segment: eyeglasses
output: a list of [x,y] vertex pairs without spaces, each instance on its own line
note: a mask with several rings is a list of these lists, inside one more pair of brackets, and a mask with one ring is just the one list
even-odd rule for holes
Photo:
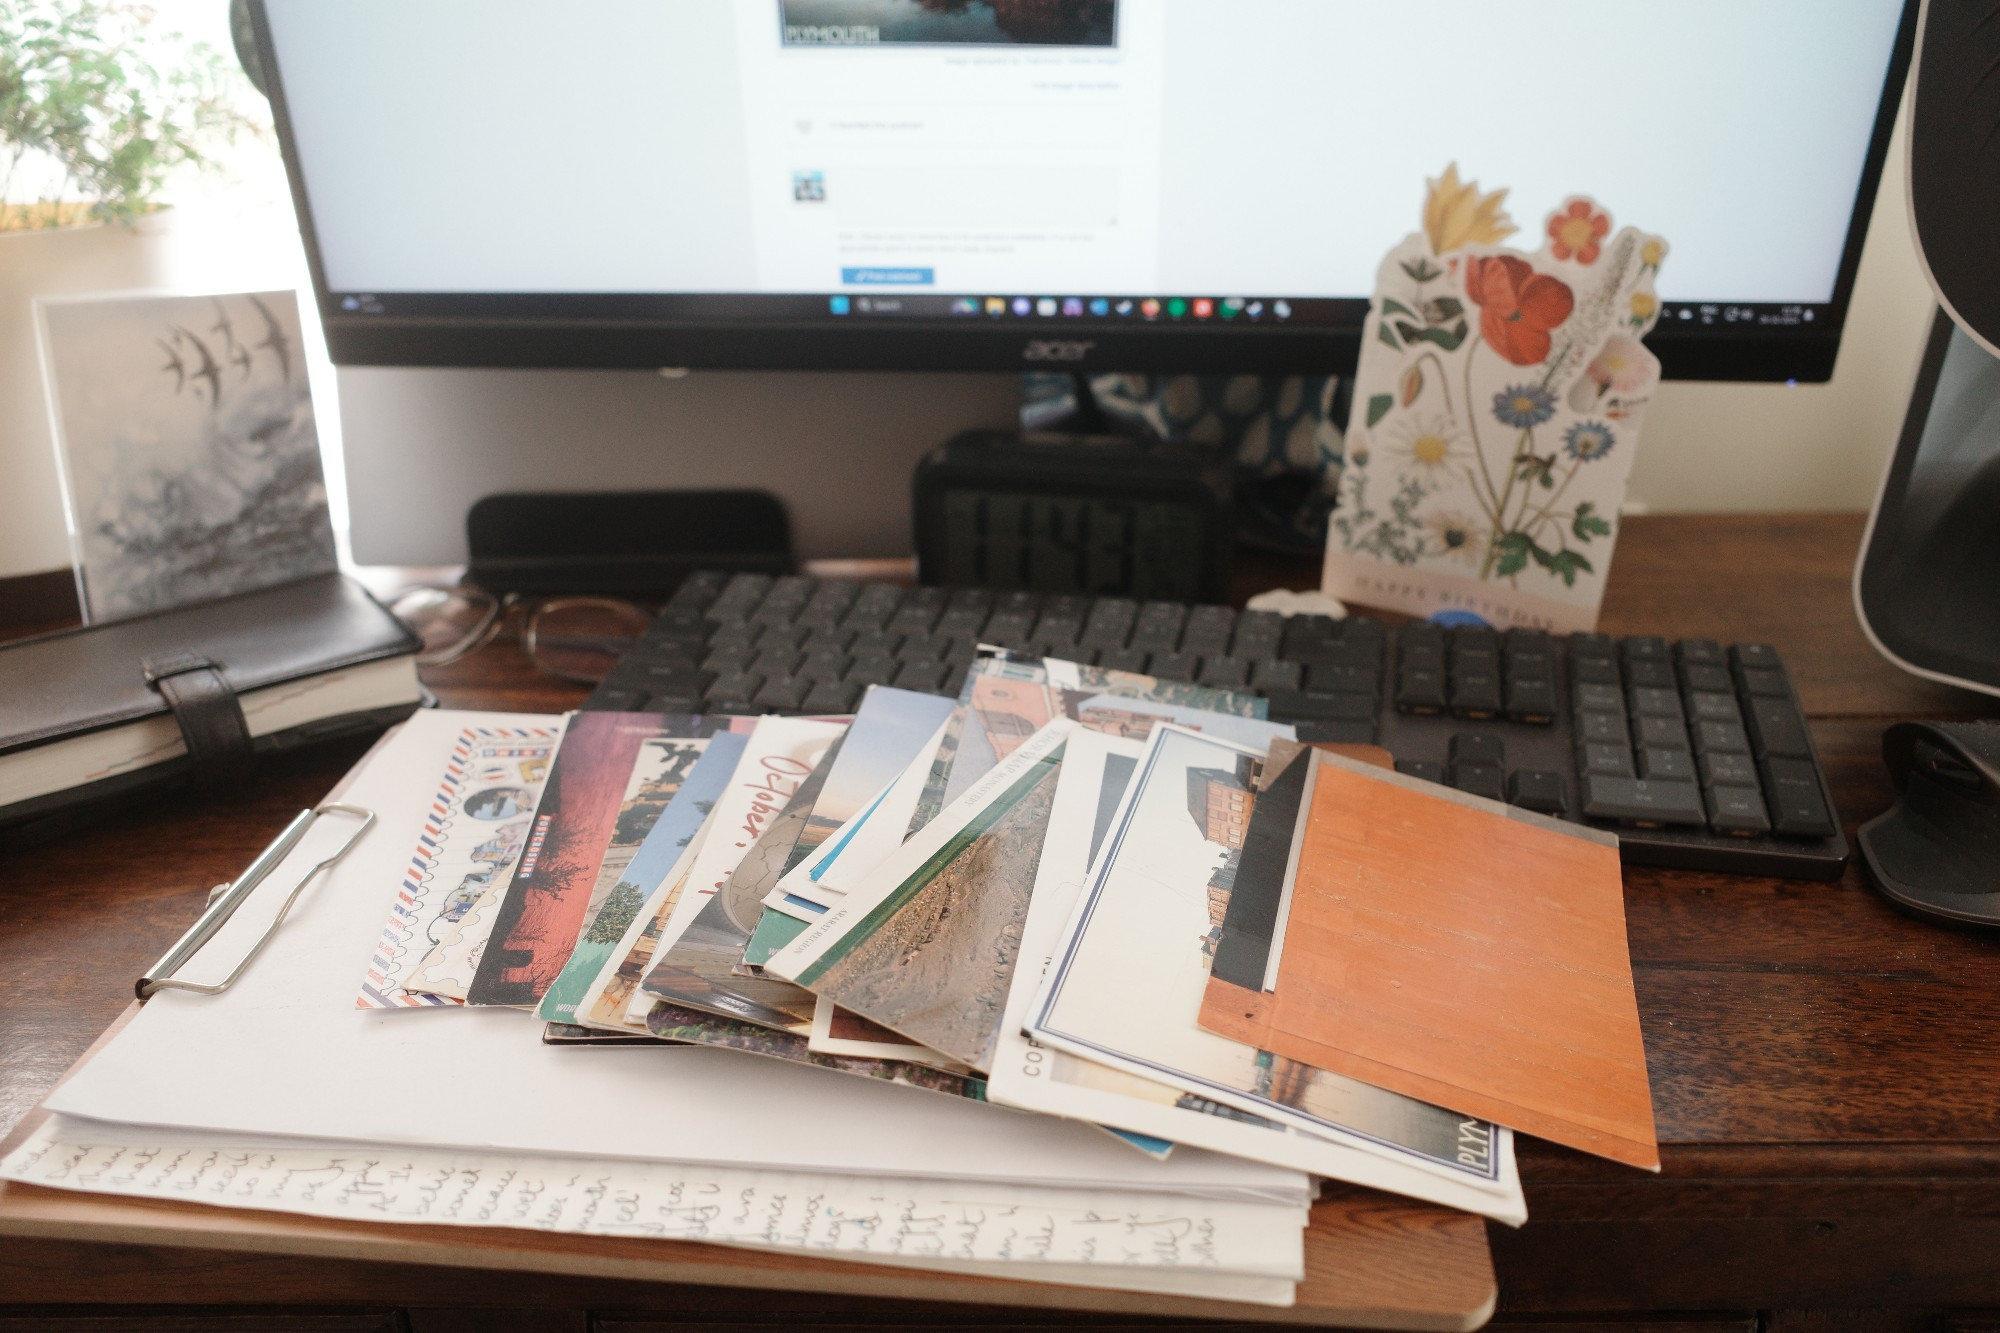
[[422,667],[457,662],[495,639],[519,612],[526,617],[519,637],[535,668],[564,679],[590,684],[600,682],[653,621],[653,614],[637,604],[616,599],[579,597],[529,601],[514,593],[499,598],[473,586],[425,586],[408,590],[393,600],[389,609],[420,638],[422,646],[415,660]]

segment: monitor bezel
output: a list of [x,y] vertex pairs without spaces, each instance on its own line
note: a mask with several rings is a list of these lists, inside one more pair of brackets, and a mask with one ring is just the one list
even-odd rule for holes
[[[1046,369],[1085,371],[1350,375],[1358,357],[1366,300],[1355,300],[1352,327],[1148,323],[1029,326],[929,319],[831,320],[753,322],[524,312],[547,297],[467,296],[479,313],[376,314],[344,308],[329,288],[263,0],[247,0],[251,27],[289,184],[330,359],[337,365],[515,368],[1012,371]],[[1669,380],[1823,383],[1832,377],[1898,107],[1912,58],[1920,0],[1904,0],[1831,299],[1808,331],[1795,326],[1709,325],[1686,328],[1663,320],[1647,338]]]

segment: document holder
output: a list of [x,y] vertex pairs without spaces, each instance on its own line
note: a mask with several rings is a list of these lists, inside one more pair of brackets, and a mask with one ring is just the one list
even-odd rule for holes
[[[134,983],[137,998],[143,1001],[161,989],[178,989],[204,994],[219,994],[236,981],[272,938],[305,888],[348,853],[376,822],[376,812],[362,807],[329,801],[299,813],[232,883],[217,886],[210,904],[188,931]],[[307,869],[290,891],[261,935],[252,943],[230,973],[219,982],[210,984],[179,980],[174,974],[207,944],[322,816],[335,813],[358,817],[360,824],[333,852]]]

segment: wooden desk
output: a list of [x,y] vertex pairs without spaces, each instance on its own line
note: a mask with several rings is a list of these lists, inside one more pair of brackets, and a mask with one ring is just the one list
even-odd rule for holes
[[[1993,1327],[2000,1300],[2000,942],[1919,924],[1892,911],[1854,868],[1836,885],[1634,869],[1626,877],[1634,962],[1665,1166],[1654,1178],[1532,1141],[1520,1150],[1532,1221],[1519,1231],[1491,1226],[1504,1323],[1616,1326],[1643,1333],[1687,1326],[1794,1329]],[[9,859],[0,881],[0,1133],[24,1114],[126,1003],[130,981],[181,931],[209,885],[229,877],[298,808],[322,794],[364,747],[334,746],[279,765],[226,812],[178,797],[139,817]],[[1847,585],[1862,521],[1842,516],[1648,517],[1628,521],[1614,567],[1603,629],[1774,642],[1789,659],[1849,829],[1889,803],[1878,734],[1889,719],[2000,716],[1996,702],[1901,675],[1867,648],[1852,617]],[[846,1299],[651,1286],[610,1281],[28,1242],[0,1242],[0,1333],[13,1305],[224,1302],[373,1311],[420,1305],[404,1317],[358,1312],[324,1328],[587,1329],[586,1309],[653,1311],[636,1322],[597,1325],[635,1333],[672,1313],[705,1329],[794,1322],[868,1323],[891,1316],[912,1327],[1062,1322],[1062,1316],[899,1305],[892,1311]],[[573,704],[583,693],[528,671],[517,649],[498,644],[457,665],[434,683],[446,704],[545,711]],[[506,1318],[448,1307],[520,1307]]]

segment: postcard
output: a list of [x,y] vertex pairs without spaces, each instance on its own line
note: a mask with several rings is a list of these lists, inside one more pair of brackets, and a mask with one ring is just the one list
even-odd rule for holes
[[970,1067],[989,1067],[1053,797],[1062,745],[1075,726],[1059,718],[1036,732],[767,965],[768,969]]
[[808,1049],[820,1054],[906,1060],[960,1074],[972,1073],[969,1068],[935,1051],[821,997],[816,997],[811,1029],[808,1035]]
[[451,998],[405,988],[418,963],[497,881],[504,884],[521,852],[562,731],[562,718],[524,720],[520,727],[467,727],[458,734],[441,763],[443,772],[415,839],[415,848],[378,941],[368,961],[355,1005],[360,1008],[425,1007],[454,1003]]
[[[724,732],[718,738],[660,739],[654,743],[691,751],[695,757],[662,808],[648,821],[643,813],[629,821],[621,814],[620,837],[639,832],[641,843],[626,856],[616,845],[607,855],[595,894],[602,890],[603,897],[587,920],[568,961],[537,1007],[537,1016],[554,1023],[575,1022],[576,1005],[610,960],[610,955],[651,894],[658,888],[700,827],[707,803],[712,803],[732,770],[747,731],[747,719],[729,720],[746,724],[741,732]],[[608,891],[603,889],[603,880],[614,870],[617,878]]]
[[708,816],[711,833],[693,867],[690,886],[667,921],[657,946],[657,957],[663,959],[706,906],[726,886],[754,846],[818,766],[835,740],[844,734],[846,723],[799,717],[766,716],[758,718],[734,771]]
[[850,885],[860,879],[903,844],[910,819],[929,776],[936,752],[950,733],[953,715],[949,712],[938,728],[915,749],[901,773],[895,775],[821,845],[788,870],[765,900],[766,905],[805,921],[813,919],[846,894]]
[[[1185,1093],[1329,1141],[1374,1161],[1321,1172],[1517,1222],[1524,1216],[1509,1130],[1322,1070],[1204,1031],[1197,1021],[1254,802],[1254,751],[1168,725],[1154,730],[1024,1020],[1028,1032],[1042,1044]],[[1129,1117],[1093,1112],[1093,1118],[1190,1143],[1203,1143],[1200,1129],[1173,1131]]]
[[1199,1020],[1208,1031],[1413,1097],[1435,1101],[1586,1152],[1656,1171],[1659,1161],[1644,1049],[1632,978],[1617,839],[1611,835],[1329,754],[1317,753],[1289,911],[1260,984],[1248,987],[1212,978]]
[[656,963],[641,985],[648,994],[680,1005],[801,1035],[812,1026],[813,996],[788,982],[740,972],[744,951],[763,912],[762,899],[778,878],[793,846],[806,826],[829,769],[853,732],[835,738],[824,759],[796,790],[784,808],[757,839],[722,889],[710,898],[671,946],[656,952]]
[[[582,711],[572,715],[535,816],[529,844],[493,911],[490,930],[465,998],[470,1005],[534,1006],[560,973],[584,925],[601,866],[624,812],[626,793],[646,742],[661,737],[698,735],[702,719],[641,713]],[[676,786],[684,769],[674,769]]]
[[882,686],[871,686],[863,698],[840,751],[829,760],[827,776],[803,832],[783,869],[789,871],[851,820],[909,766],[946,721],[953,707],[952,701],[939,696]]
[[[1023,3],[1018,0],[954,0],[950,3],[914,3],[898,0],[779,0],[781,43],[789,50],[866,47],[1041,47],[1110,48],[1116,47],[1117,0],[1065,0],[1061,4]],[[794,199],[824,199],[824,183],[818,196],[794,182]]]
[[[711,738],[700,759],[628,868],[629,895],[614,893],[580,942],[571,964],[537,1011],[544,1019],[621,1030],[629,1001],[650,964],[653,948],[678,897],[709,824],[708,816],[732,775],[749,738],[746,732],[726,732]],[[567,1014],[555,996],[575,995]]]
[[973,1101],[984,1101],[985,1079],[905,1061],[819,1054],[810,1049],[805,1035],[787,1033],[678,1006],[665,1001],[653,1001],[644,1020],[645,1029],[657,1038],[696,1045],[718,1046],[760,1056],[913,1087]]

